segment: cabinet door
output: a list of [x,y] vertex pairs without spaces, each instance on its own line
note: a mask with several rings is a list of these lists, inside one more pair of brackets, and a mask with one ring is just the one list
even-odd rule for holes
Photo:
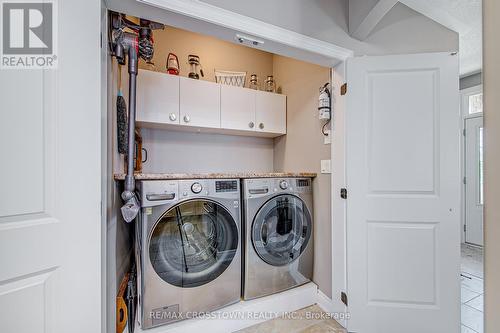
[[180,125],[216,128],[220,128],[220,85],[215,83],[187,78],[181,77],[180,80]]
[[137,78],[137,121],[141,121],[154,123],[175,124],[179,124],[179,77],[163,73],[144,70],[139,70]]
[[257,91],[256,94],[256,131],[273,133],[286,134],[286,96],[267,92]]
[[237,87],[221,85],[221,127],[227,129],[255,131],[256,90],[254,90]]

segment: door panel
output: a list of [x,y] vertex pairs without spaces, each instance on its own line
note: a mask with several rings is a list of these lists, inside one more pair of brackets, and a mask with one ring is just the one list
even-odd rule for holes
[[262,91],[256,91],[256,131],[273,133],[286,134],[286,96]]
[[180,77],[180,125],[216,128],[220,128],[220,85],[215,83],[182,77]]
[[[171,124],[179,124],[179,76],[146,70],[139,70],[137,78],[137,121],[145,122]],[[123,67],[123,76],[128,75],[125,65]]]
[[0,144],[3,157],[0,166],[2,189],[0,193],[0,332],[11,333],[51,332],[99,332],[101,328],[101,194],[101,131],[100,22],[100,1],[58,1],[58,68],[50,70],[0,70]]
[[346,131],[347,135],[347,183],[349,194],[347,202],[347,259],[349,310],[351,317],[348,324],[349,331],[360,333],[375,333],[460,332],[459,260],[460,226],[459,122],[458,71],[457,57],[449,54],[421,54],[415,55],[355,58],[348,61],[347,72],[348,83]]
[[436,150],[434,136],[436,117],[435,93],[437,76],[437,70],[422,70],[418,71],[377,72],[369,73],[367,77],[368,83],[367,93],[369,98],[367,119],[369,150],[368,157],[369,185],[371,193],[390,194],[431,194],[435,193],[434,182],[434,176],[437,172],[434,156]]
[[482,145],[483,131],[483,117],[476,117],[474,118],[469,118],[465,120],[465,173],[466,177],[465,200],[466,208],[465,206],[466,242],[482,246],[483,244],[483,186],[482,182],[483,176],[482,164],[483,158],[483,149]]
[[221,128],[241,130],[255,131],[256,93],[254,90],[224,85],[221,85]]

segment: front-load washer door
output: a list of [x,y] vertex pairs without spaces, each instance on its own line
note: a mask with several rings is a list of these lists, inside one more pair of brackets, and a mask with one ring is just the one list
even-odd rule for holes
[[166,282],[177,287],[188,288],[200,286],[214,280],[228,268],[236,254],[238,247],[239,236],[238,227],[234,219],[224,207],[213,201],[204,199],[195,199],[180,203],[166,211],[159,219],[153,228],[150,236],[149,251],[151,265],[160,278]]
[[312,225],[312,218],[304,202],[299,198],[293,195],[283,194],[272,198],[263,205],[259,210],[256,215],[252,225],[252,234],[251,234],[253,246],[259,257],[268,264],[275,266],[283,266],[289,264],[300,256],[305,249],[311,237]]

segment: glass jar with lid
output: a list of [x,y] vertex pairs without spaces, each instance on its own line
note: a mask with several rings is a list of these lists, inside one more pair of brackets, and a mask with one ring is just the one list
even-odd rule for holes
[[268,75],[266,80],[265,83],[265,91],[269,92],[273,92],[273,94],[276,90],[276,87],[274,79],[272,75]]
[[259,87],[258,78],[256,74],[252,74],[250,80],[249,89],[259,90]]

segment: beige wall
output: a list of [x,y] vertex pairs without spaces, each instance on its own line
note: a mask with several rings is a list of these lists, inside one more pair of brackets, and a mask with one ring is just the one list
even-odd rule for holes
[[330,80],[330,69],[281,56],[274,56],[274,74],[277,79],[277,84],[287,96],[287,135],[275,139],[274,156],[274,167],[276,171],[306,171],[318,173],[318,177],[313,181],[314,209],[314,248],[315,252],[314,269],[314,279],[322,292],[331,297],[332,278],[331,271],[332,266],[331,247],[331,176],[326,174],[320,174],[320,159],[330,159],[331,153],[331,145],[324,145],[321,130],[324,121],[319,121],[317,108],[319,87]]
[[499,92],[500,82],[500,63],[499,59],[500,49],[498,33],[500,29],[500,2],[496,0],[483,0],[484,26],[483,39],[484,37],[483,68],[485,147],[485,249],[485,307],[486,333],[493,333],[500,332],[500,249],[500,207],[498,203],[500,196],[500,155],[498,151],[500,140],[500,96]]
[[[155,51],[153,60],[157,71],[166,72],[166,57],[171,52],[178,56],[180,67],[180,76],[188,76],[190,69],[187,59],[189,54],[199,55],[205,76],[204,80],[215,81],[214,69],[221,70],[240,71],[247,72],[247,86],[250,75],[254,73],[258,75],[262,83],[266,76],[272,74],[273,66],[273,55],[270,53],[224,41],[211,37],[167,26],[163,31],[154,31]],[[145,63],[141,61],[140,67],[145,68]]]

